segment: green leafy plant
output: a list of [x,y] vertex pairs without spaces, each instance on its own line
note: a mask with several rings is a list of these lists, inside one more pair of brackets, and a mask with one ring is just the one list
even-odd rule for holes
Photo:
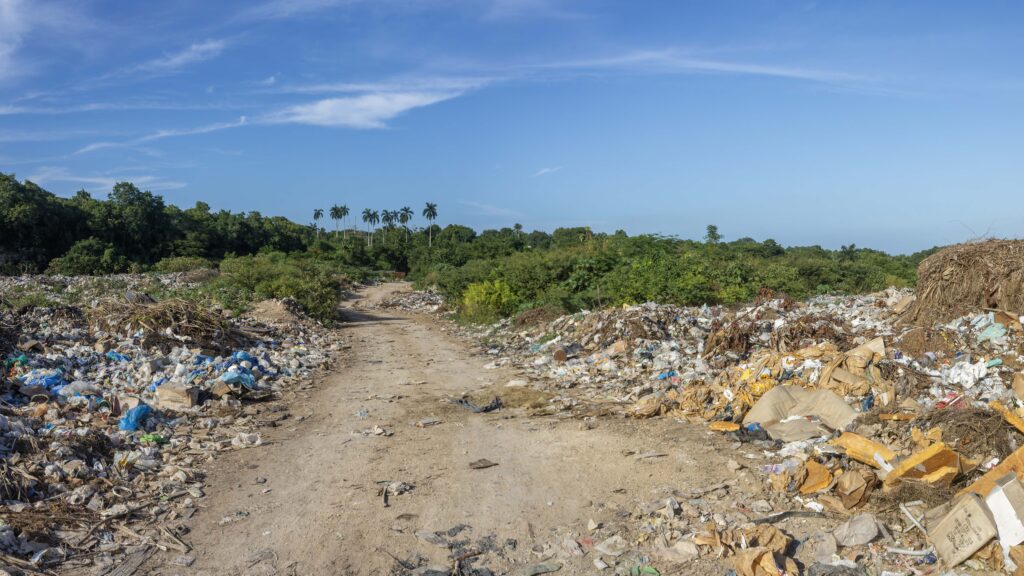
[[502,280],[486,281],[470,284],[467,288],[462,300],[462,314],[464,319],[473,322],[491,322],[511,314],[516,309],[516,300],[509,285]]

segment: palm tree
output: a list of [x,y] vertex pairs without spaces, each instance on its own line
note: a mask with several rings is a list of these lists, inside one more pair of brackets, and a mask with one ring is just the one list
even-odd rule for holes
[[399,212],[399,220],[403,226],[405,226],[406,237],[406,241],[408,241],[408,233],[409,231],[407,226],[408,222],[410,222],[414,215],[413,210],[407,206],[402,208]]
[[394,221],[393,216],[393,212],[389,210],[385,209],[381,211],[381,219],[384,225],[385,229],[385,243],[387,239],[387,231],[390,230]]
[[[342,220],[344,226],[345,225],[344,221],[348,216],[350,212],[346,204],[339,207],[339,215]],[[347,228],[342,235],[347,239]]]
[[319,238],[320,229],[317,223],[324,215],[324,210],[320,208],[316,208],[313,213],[314,225],[316,229],[317,233],[317,238]]
[[513,228],[517,239],[519,239],[521,233],[523,229],[523,225],[519,223],[515,223]]
[[362,220],[367,226],[367,243],[368,247],[371,244],[372,236],[370,232],[370,225],[372,221],[373,217],[373,212],[370,208],[365,208],[362,213]]
[[376,211],[371,211],[371,219],[370,221],[374,229],[371,233],[371,246],[372,246],[375,233],[375,229],[377,225],[381,222],[380,214]]
[[427,202],[422,214],[427,220],[431,223],[428,228],[428,247],[432,245],[432,223],[438,216],[437,204],[433,203]]
[[390,211],[390,225],[393,230],[400,222],[401,214],[399,210]]
[[335,238],[338,234],[339,219],[343,218],[340,205],[333,205],[329,211],[329,216],[335,223]]

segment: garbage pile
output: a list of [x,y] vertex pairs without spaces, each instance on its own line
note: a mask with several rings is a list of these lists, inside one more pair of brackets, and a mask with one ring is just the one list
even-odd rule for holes
[[443,310],[445,302],[443,297],[439,294],[429,291],[417,291],[413,292],[398,292],[384,299],[377,303],[377,307],[385,309],[398,309],[408,312],[435,313]]
[[969,243],[945,249],[927,258],[920,264],[917,272],[918,286],[916,301],[912,303],[904,320],[927,324],[945,322],[983,308],[1018,311],[1024,308],[1024,240],[990,240],[985,242]]
[[61,564],[109,567],[129,556],[158,548],[179,551],[185,564],[190,550],[181,532],[182,521],[193,514],[203,493],[203,463],[218,453],[261,445],[260,428],[287,417],[287,412],[261,402],[278,398],[289,388],[304,387],[340,347],[335,335],[311,321],[297,317],[283,330],[261,319],[258,310],[284,306],[279,302],[269,303],[248,316],[232,320],[188,301],[157,301],[138,295],[105,301],[84,310],[73,306],[31,307],[0,313],[0,324],[9,337],[0,368],[0,564],[26,571],[45,571]]
[[[927,272],[917,292],[893,289],[867,296],[817,297],[798,304],[786,298],[768,298],[734,311],[718,307],[685,308],[650,303],[566,316],[525,328],[511,320],[471,331],[493,359],[486,367],[513,366],[529,377],[515,382],[554,394],[545,413],[576,416],[667,417],[701,423],[747,455],[734,471],[753,470],[758,486],[754,495],[720,485],[710,492],[732,500],[732,508],[704,509],[670,498],[649,507],[626,548],[639,547],[650,556],[683,563],[702,558],[729,558],[736,574],[928,574],[956,568],[1024,574],[1024,352],[1023,310],[991,307],[1023,289],[991,266],[985,273],[1000,278],[997,301],[971,301],[969,312],[949,317],[950,300],[939,299]],[[966,246],[943,251],[922,263],[922,270],[946,270],[946,281],[970,270],[959,266],[980,250],[988,255],[995,247]],[[807,515],[822,519],[813,531],[785,521]],[[1000,265],[1012,276],[1024,268],[1019,258]],[[945,318],[927,325],[914,319],[935,317]],[[940,312],[927,312],[927,302],[937,302]]]
[[96,277],[92,276],[29,275],[21,276],[0,276],[0,305],[9,308],[23,300],[38,306],[42,302],[53,304],[81,304],[90,306],[115,294],[122,294],[127,302],[138,298],[146,298],[145,293],[157,290],[186,290],[195,288],[218,273],[212,270],[194,270],[185,272],[153,274],[119,274]]

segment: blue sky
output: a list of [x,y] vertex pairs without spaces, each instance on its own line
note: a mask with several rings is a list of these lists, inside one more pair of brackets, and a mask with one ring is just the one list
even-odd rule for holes
[[1024,5],[1010,2],[868,2],[472,0],[312,0],[119,2],[0,0],[0,168],[64,196],[83,188],[103,197],[115,181],[129,179],[183,207],[202,199],[218,209],[255,210],[308,222],[313,208],[344,202],[355,211],[439,203],[441,224],[456,222],[482,229],[521,223],[529,230],[588,224],[598,230],[700,237],[706,224],[715,222],[726,237],[773,238],[788,245],[852,243],[901,253],[986,235],[1024,235],[1024,105]]

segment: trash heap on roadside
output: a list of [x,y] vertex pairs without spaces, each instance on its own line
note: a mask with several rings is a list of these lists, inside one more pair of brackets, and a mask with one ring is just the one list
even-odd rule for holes
[[[293,312],[286,301],[266,301],[250,313],[234,320],[185,300],[154,301],[144,294],[127,292],[83,309],[70,305],[25,308],[0,313],[0,521],[0,564],[13,570],[42,571],[61,564],[111,566],[126,555],[156,548],[180,552],[182,564],[192,561],[181,524],[194,513],[203,494],[203,464],[218,452],[258,446],[262,441],[260,429],[290,416],[278,406],[264,402],[309,386],[316,372],[326,366],[339,345],[335,335]],[[5,281],[28,284],[31,277]]]
[[[735,501],[746,512],[739,524],[698,511],[687,520],[671,502],[652,511],[634,542],[655,543],[651,554],[681,562],[702,558],[731,558],[736,575],[749,576],[784,574],[938,574],[953,569],[1024,573],[1024,302],[1022,242],[991,242],[950,248],[926,259],[920,267],[917,291],[892,289],[871,295],[816,297],[801,303],[767,294],[751,305],[734,310],[717,307],[685,308],[651,303],[570,315],[524,328],[508,321],[472,331],[493,359],[487,367],[510,366],[527,373],[529,385],[554,394],[546,413],[578,416],[665,417],[701,423],[736,449],[763,455],[755,475],[770,504],[758,513]],[[813,533],[786,533],[782,518],[809,514],[824,521]],[[793,562],[794,548],[802,553],[802,569]]]
[[384,299],[376,305],[380,308],[389,309],[398,309],[408,312],[435,313],[443,310],[445,302],[443,297],[439,293],[428,291],[418,291],[414,292],[401,292]]

